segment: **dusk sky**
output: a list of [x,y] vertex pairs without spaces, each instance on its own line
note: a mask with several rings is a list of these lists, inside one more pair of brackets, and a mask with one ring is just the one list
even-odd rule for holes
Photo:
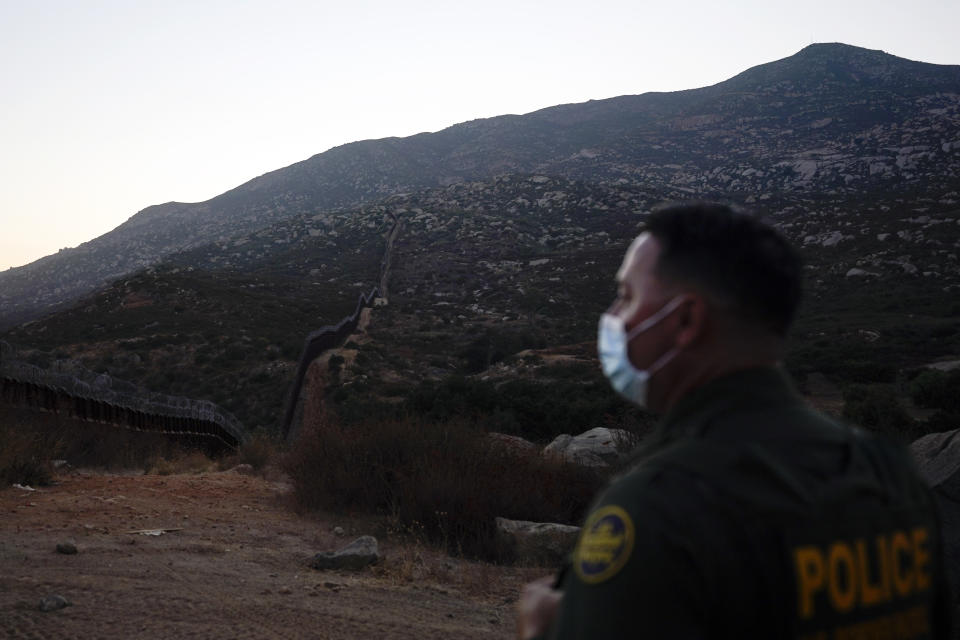
[[24,264],[107,233],[146,206],[171,201],[202,202],[257,176],[351,141],[436,131],[459,122],[509,113],[520,114],[557,104],[715,84],[753,66],[789,56],[813,42],[842,42],[934,64],[960,64],[960,0],[772,2],[768,1],[652,3],[635,0],[454,2],[357,0],[348,4],[281,0],[114,1],[0,0],[0,269]]

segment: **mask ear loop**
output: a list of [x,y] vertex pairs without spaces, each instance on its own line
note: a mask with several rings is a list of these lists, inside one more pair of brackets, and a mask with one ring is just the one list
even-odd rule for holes
[[679,347],[674,346],[652,364],[647,370],[649,376],[651,377],[667,364],[679,353],[680,349]]
[[627,344],[636,336],[655,325],[677,308],[684,300],[683,296],[676,296],[662,308],[629,331],[626,336]]

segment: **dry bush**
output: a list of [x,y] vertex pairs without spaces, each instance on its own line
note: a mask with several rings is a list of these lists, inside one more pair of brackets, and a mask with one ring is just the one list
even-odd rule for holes
[[294,450],[284,458],[284,466],[292,481],[297,502],[302,508],[372,512],[386,515],[410,530],[419,531],[448,551],[492,559],[502,558],[494,540],[495,517],[567,523],[578,522],[602,479],[593,471],[531,455],[523,457],[492,445],[480,430],[461,422],[438,423],[408,418],[399,420],[341,425],[328,420],[305,431]]
[[75,467],[93,467],[111,469],[150,469],[161,460],[174,460],[185,455],[194,457],[194,467],[198,456],[209,464],[210,460],[197,451],[198,444],[182,438],[177,440],[161,433],[137,432],[120,427],[77,420],[58,414],[4,406],[0,408],[0,480],[6,483],[41,484],[48,483],[52,476],[51,460],[63,459]]
[[175,451],[168,457],[160,458],[148,468],[147,472],[158,475],[188,474],[209,472],[216,469],[216,463],[198,450],[192,451]]
[[268,464],[276,459],[278,446],[276,441],[272,438],[264,434],[255,434],[242,444],[238,451],[238,463],[245,464],[249,464],[255,471],[260,472],[264,470]]
[[40,486],[49,484],[52,478],[51,457],[45,454],[49,447],[47,438],[41,433],[22,428],[22,424],[9,422],[4,418],[0,418],[0,481],[5,485],[16,483],[27,485]]

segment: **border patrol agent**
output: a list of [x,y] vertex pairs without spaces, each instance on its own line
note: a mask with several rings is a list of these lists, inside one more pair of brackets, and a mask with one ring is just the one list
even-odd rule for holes
[[558,578],[545,578],[526,586],[517,607],[520,638],[686,638],[921,639],[950,637],[950,615],[939,527],[933,499],[903,448],[825,418],[806,405],[778,366],[800,295],[801,262],[781,234],[752,216],[716,204],[691,204],[657,210],[648,218],[647,229],[631,246],[618,273],[618,298],[600,321],[598,347],[602,367],[612,386],[628,400],[665,415],[656,432],[641,448],[632,467],[601,494],[586,519],[570,563]]

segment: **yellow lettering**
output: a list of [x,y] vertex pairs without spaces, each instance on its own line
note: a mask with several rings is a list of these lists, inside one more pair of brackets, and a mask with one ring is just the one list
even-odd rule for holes
[[894,586],[899,596],[904,597],[908,597],[913,590],[914,573],[910,571],[905,571],[901,563],[905,554],[909,555],[911,551],[911,545],[905,533],[901,531],[898,531],[892,535],[890,550],[890,555],[892,563],[892,574]]
[[866,543],[863,539],[858,539],[855,543],[857,553],[858,581],[860,585],[860,602],[861,606],[871,606],[883,601],[883,595],[881,586],[877,584],[871,584],[870,577],[871,572],[870,567],[870,559],[867,554]]
[[928,539],[928,532],[926,528],[919,527],[912,530],[912,538],[913,544],[916,580],[916,586],[918,590],[929,590],[931,577],[929,573],[926,569],[930,559],[928,550],[926,546]]
[[[828,591],[834,607],[838,612],[849,612],[855,604],[857,591],[855,563],[852,548],[847,544],[840,542],[836,542],[830,546],[829,559],[829,574]],[[841,580],[841,567],[845,576]]]
[[825,569],[823,555],[816,546],[806,546],[794,549],[794,556],[798,581],[798,608],[801,618],[811,618],[814,613],[814,594],[824,587]]
[[891,582],[891,565],[887,547],[887,536],[883,535],[879,535],[876,540],[877,550],[877,554],[879,561],[880,585],[883,601],[888,601],[892,599]]

